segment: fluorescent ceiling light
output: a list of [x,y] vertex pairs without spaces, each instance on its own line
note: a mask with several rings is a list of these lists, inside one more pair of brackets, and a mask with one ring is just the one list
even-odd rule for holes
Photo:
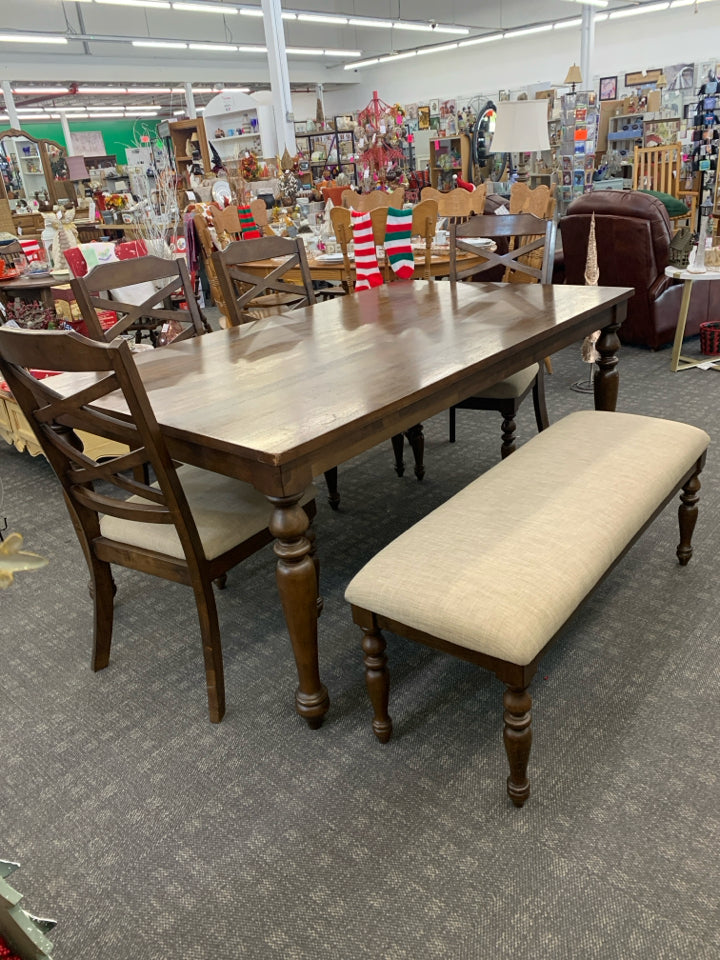
[[230,93],[234,92],[243,93],[250,93],[250,87],[228,87],[223,90],[217,92],[226,92]]
[[170,4],[167,0],[95,0],[96,3],[108,5],[114,5],[155,9],[167,10],[171,9]]
[[460,47],[464,47],[503,39],[504,34],[500,33],[492,34],[474,38],[468,40],[460,41],[458,45]]
[[308,13],[298,13],[296,18],[300,21],[333,24],[348,25],[348,18],[343,16]]
[[262,17],[263,15],[262,9],[258,7],[254,7],[248,8],[243,7],[238,11],[242,15],[256,17]]
[[429,24],[412,23],[410,22],[394,21],[392,25],[394,29],[424,32],[433,32],[433,27]]
[[118,118],[120,119],[124,117],[124,113],[116,111],[107,111],[97,112],[89,111],[88,114],[89,118],[95,119],[96,118]]
[[227,14],[235,15],[240,11],[235,7],[224,5],[208,3],[199,4],[201,3],[172,2],[172,9],[187,12],[193,12]]
[[359,57],[363,51],[359,50],[350,50],[328,49],[324,49],[324,56],[337,57]]
[[441,46],[421,48],[417,50],[417,55],[425,55],[443,52],[454,49],[457,49],[459,43],[450,43]]
[[63,45],[68,43],[67,38],[63,36],[47,34],[9,33],[0,33],[0,42],[23,43],[37,43],[56,44]]
[[562,29],[579,26],[582,24],[582,18],[573,18],[575,19],[566,20],[554,23],[553,27],[555,30]]
[[163,94],[172,93],[171,88],[161,87],[130,87],[125,92],[130,95],[146,95]]
[[383,63],[396,60],[409,58],[415,56],[416,56],[416,50],[393,54],[379,58],[378,62]]
[[186,111],[187,110],[176,110],[174,111],[173,112],[173,116],[181,116],[185,115]]
[[17,108],[16,112],[20,116],[45,115],[46,111],[42,108]]
[[605,21],[609,18],[607,13],[597,13],[599,14],[595,14],[594,19],[595,23],[599,23],[600,22]]
[[15,94],[25,95],[38,94],[64,94],[69,92],[68,87],[16,87],[11,91]]
[[509,31],[504,34],[505,38],[510,38],[532,34],[547,31],[552,29],[553,25],[551,23],[542,25]]
[[127,92],[127,88],[123,87],[104,87],[82,86],[78,86],[78,93],[83,94],[101,95],[104,94],[123,94]]
[[156,112],[164,108],[159,105],[154,105],[134,104],[132,105],[125,105],[124,107],[125,111],[139,111]]
[[190,42],[188,47],[192,50],[205,50],[221,52],[237,52],[237,46],[235,45],[216,43],[194,43]]
[[238,51],[246,53],[267,53],[267,47],[263,45],[242,45],[238,47]]
[[286,53],[293,55],[300,55],[304,54],[311,55],[320,56],[324,53],[322,48],[306,48],[286,47]]
[[173,49],[187,49],[187,44],[182,42],[154,40],[133,40],[131,44],[135,47]]
[[587,5],[597,7],[607,7],[608,3],[608,0],[569,0],[569,2],[573,2]]
[[295,13],[283,11],[281,15],[281,19],[288,20],[296,20],[297,16]]
[[358,61],[354,63],[344,65],[344,70],[350,70],[360,68],[367,66],[376,64],[379,62],[379,58],[373,58],[365,60],[361,61]]
[[375,19],[370,19],[350,18],[348,21],[349,25],[361,27],[380,28],[390,28],[393,26],[393,22],[389,20]]
[[657,3],[647,4],[631,8],[618,10],[614,11],[609,14],[609,19],[616,19],[625,18],[642,14],[654,12],[659,12],[669,8],[670,2]]
[[460,35],[468,35],[471,29],[464,27],[446,26],[438,25],[433,32]]

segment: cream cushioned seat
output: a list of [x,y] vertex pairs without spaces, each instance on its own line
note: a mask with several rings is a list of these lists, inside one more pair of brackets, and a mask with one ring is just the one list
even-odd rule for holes
[[[249,484],[196,467],[185,465],[177,470],[203,545],[206,559],[211,560],[267,528],[271,511],[270,502]],[[116,541],[155,551],[180,559],[185,557],[176,529],[173,525],[133,522],[105,515],[100,519],[100,528],[103,536]],[[316,491],[312,485],[306,489],[300,504],[304,505],[314,498]],[[150,503],[143,498],[135,496],[128,498],[128,502]]]
[[345,593],[349,603],[455,644],[519,665],[529,664],[546,645],[706,449],[709,439],[704,431],[686,424],[615,412],[586,411],[574,413],[545,430],[418,523],[376,555],[352,580]]

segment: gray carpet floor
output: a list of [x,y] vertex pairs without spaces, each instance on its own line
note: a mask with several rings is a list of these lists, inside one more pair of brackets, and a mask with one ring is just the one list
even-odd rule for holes
[[[399,638],[389,637],[394,739],[382,747],[371,732],[357,631],[343,598],[344,585],[377,549],[498,460],[499,417],[468,411],[458,414],[458,443],[448,445],[446,416],[426,423],[426,480],[394,476],[389,442],[340,467],[342,507],[335,515],[321,497],[317,522],[325,610],[320,623],[321,672],[332,699],[325,726],[313,732],[294,714],[295,671],[274,587],[273,556],[269,549],[237,568],[218,600],[224,642],[228,711],[219,727],[209,724],[193,594],[181,587],[120,569],[111,665],[98,675],[90,671],[91,611],[84,560],[47,463],[0,446],[0,469],[9,528],[24,533],[27,548],[50,557],[47,568],[21,576],[0,597],[2,669],[0,855],[23,864],[11,879],[29,911],[56,918],[54,960],[235,960],[441,960],[594,959],[715,960],[720,956],[720,786],[716,759],[720,737],[720,592],[714,588],[720,550],[720,479],[712,446],[704,476],[693,560],[684,570],[676,564],[676,509],[669,507],[582,609],[543,663],[533,685],[534,725],[530,801],[519,811],[506,798],[500,683],[489,674]],[[619,409],[688,421],[720,435],[720,378],[714,371],[669,372],[670,353],[622,348]],[[569,389],[588,375],[577,345],[556,356],[547,387],[551,419],[592,405],[591,397]],[[535,433],[530,400],[519,418],[523,440]]]

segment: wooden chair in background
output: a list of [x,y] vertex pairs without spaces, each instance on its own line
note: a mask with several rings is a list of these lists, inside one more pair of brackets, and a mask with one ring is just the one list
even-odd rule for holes
[[[145,256],[139,258],[102,264],[92,269],[85,277],[72,279],[70,283],[81,313],[91,337],[108,342],[129,331],[134,332],[138,341],[147,332],[154,346],[160,341],[164,326],[174,327],[171,338],[175,342],[195,337],[211,330],[199,309],[183,257],[170,260],[153,256]],[[118,316],[117,322],[104,331],[97,316],[97,309],[115,312]],[[183,305],[169,306],[170,298],[179,293]],[[159,289],[155,286],[158,282],[164,285]]]
[[678,142],[661,146],[645,147],[635,147],[632,189],[637,190],[648,190],[667,194],[680,201],[688,208],[689,213],[683,213],[673,216],[668,213],[673,224],[685,220],[692,229],[696,222],[696,214],[699,201],[699,189],[684,189],[682,173],[682,147]]
[[[213,581],[273,540],[268,528],[268,501],[249,484],[189,465],[176,467],[168,452],[127,342],[97,343],[72,332],[10,330],[0,327],[0,370],[37,437],[43,451],[61,483],[70,515],[90,571],[94,614],[93,671],[108,666],[112,637],[115,587],[111,563],[192,587],[195,597],[204,658],[210,721],[219,723],[225,711],[223,660]],[[29,372],[34,367],[102,376],[63,399],[50,387],[51,380],[36,380]],[[74,430],[78,429],[128,445],[129,451],[97,462],[85,454]],[[131,418],[96,412],[91,405],[120,390]],[[314,490],[310,486],[301,502],[310,519],[315,513]],[[152,485],[137,479],[150,466],[156,479]]]
[[379,208],[389,208],[402,209],[404,202],[404,188],[396,188],[393,192],[376,190],[366,194],[358,194],[351,190],[342,194],[342,201],[341,205],[345,208],[363,212],[373,211]]
[[[450,238],[450,282],[477,275],[499,263],[505,264],[506,270],[515,271],[531,277],[534,282],[549,283],[551,279],[554,254],[555,226],[553,220],[542,220],[530,214],[497,216],[491,215],[476,216],[463,223],[451,225]],[[503,459],[515,450],[516,418],[517,412],[526,395],[532,390],[537,428],[541,430],[550,425],[545,401],[543,367],[535,363],[493,386],[482,394],[467,399],[451,407],[449,414],[449,440],[455,442],[456,409],[495,410],[503,416],[501,455]],[[464,250],[477,254],[479,249],[466,241],[476,238],[501,236],[516,238],[516,246],[505,254],[489,251],[482,254],[488,259],[481,265],[458,270],[457,251]],[[540,267],[523,262],[527,255],[539,249],[543,251]]]
[[455,188],[447,192],[442,192],[432,187],[424,187],[421,193],[422,200],[431,199],[436,201],[438,205],[438,215],[442,218],[447,218],[451,222],[460,222],[474,215],[483,213],[486,199],[486,184],[475,187],[474,191],[470,192],[462,188]]
[[[432,244],[436,234],[438,215],[438,205],[436,200],[429,198],[419,202],[413,207],[411,232],[413,237],[419,237],[425,242],[424,255],[424,262],[423,279],[430,280],[431,274]],[[420,274],[416,264],[416,273]]]

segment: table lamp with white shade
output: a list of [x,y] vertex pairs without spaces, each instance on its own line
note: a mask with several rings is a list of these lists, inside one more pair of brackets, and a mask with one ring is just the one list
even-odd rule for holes
[[490,150],[494,153],[518,153],[518,173],[517,178],[519,182],[526,182],[529,176],[525,163],[525,154],[550,150],[548,130],[548,103],[546,99],[531,100],[501,101],[497,105],[495,129]]

